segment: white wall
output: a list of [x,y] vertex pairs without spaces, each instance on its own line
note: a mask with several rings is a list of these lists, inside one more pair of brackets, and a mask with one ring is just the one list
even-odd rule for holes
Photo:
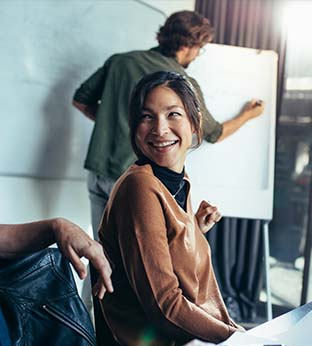
[[[92,127],[92,123],[70,105],[74,89],[110,55],[116,52],[134,49],[145,49],[156,45],[155,34],[167,15],[180,10],[194,8],[194,0],[173,1],[169,0],[144,1],[151,6],[144,6],[143,1],[125,0],[106,0],[102,2],[94,0],[75,1],[75,9],[71,7],[72,1],[56,2],[52,0],[30,0],[26,3],[22,0],[2,0],[0,10],[0,66],[0,103],[2,107],[0,119],[0,223],[19,223],[61,216],[69,219],[79,225],[92,237],[90,210],[85,178],[86,173],[82,168]],[[79,291],[83,296],[89,311],[91,306],[90,295],[90,285],[87,281],[81,284],[76,276]],[[142,27],[147,30],[141,30],[137,28]]]
[[[144,6],[143,1],[123,0],[106,0],[101,2],[93,0],[76,1],[74,10],[71,1],[57,2],[57,7],[54,0],[30,0],[26,3],[22,0],[2,0],[0,10],[0,63],[2,67],[0,74],[0,102],[2,109],[0,120],[0,223],[19,223],[60,216],[65,217],[81,226],[88,234],[92,236],[88,195],[82,167],[92,126],[91,122],[85,118],[70,106],[70,98],[79,83],[101,65],[108,56],[119,51],[135,49],[145,49],[156,45],[155,34],[167,15],[180,10],[194,8],[194,0],[173,1],[169,0],[144,1],[160,11]],[[89,292],[89,283],[84,283],[83,295]],[[84,299],[89,309],[91,303],[88,297]],[[104,14],[98,19],[97,7]],[[78,283],[78,291],[82,291],[82,283]],[[137,25],[146,28],[146,30],[137,29]],[[152,22],[157,22],[156,27],[151,27]],[[79,14],[84,5],[86,10]],[[35,24],[39,26],[34,33]]]
[[[21,85],[18,79],[12,92],[4,96],[0,96],[1,105],[7,105],[12,101],[12,106],[8,112],[3,112],[0,119],[2,160],[7,160],[12,168],[17,167],[13,174],[9,169],[0,171],[0,223],[17,223],[58,216],[66,217],[77,223],[86,230],[90,229],[89,203],[84,179],[41,179],[31,174],[27,176],[23,171],[19,173],[17,169],[26,156],[25,151],[29,142],[38,135],[39,130],[54,138],[55,144],[60,141],[70,146],[74,146],[78,138],[68,141],[64,139],[69,134],[56,126],[57,116],[56,112],[59,108],[59,104],[62,94],[51,90],[51,95],[56,95],[58,99],[52,99],[44,105],[49,108],[50,120],[46,122],[40,121],[40,129],[31,124],[26,118],[22,121],[22,112],[18,107],[22,107],[19,92]],[[30,113],[38,111],[38,93],[30,87],[40,88],[40,84],[31,73],[32,69],[40,69],[47,68],[42,60],[42,50],[54,46],[52,63],[56,61],[55,65],[49,63],[49,68],[63,66],[67,64],[70,68],[73,64],[73,60],[61,61],[57,60],[66,47],[60,47],[61,38],[59,36],[63,30],[63,34],[70,35],[66,28],[56,28],[47,39],[55,39],[50,46],[42,47],[28,44],[30,35],[37,35],[39,39],[44,31],[35,33],[29,32],[32,18],[29,17],[29,7],[33,6],[33,18],[40,18],[41,23],[51,23],[50,13],[56,14],[55,3],[50,0],[44,0],[39,3],[32,1],[27,1],[27,8],[19,1],[3,0],[1,4],[0,15],[4,20],[5,14],[10,13],[20,20],[15,24],[21,26],[17,36],[20,42],[16,43],[12,39],[13,29],[7,26],[10,16],[6,15],[6,20],[0,22],[2,62],[6,62],[7,69],[3,69],[1,73],[1,90],[9,90],[6,86],[9,76],[15,75],[20,66],[10,66],[10,60],[17,58],[24,61],[24,66],[27,70],[27,91],[32,90],[34,97],[25,105],[24,110]],[[143,26],[147,26],[151,23],[145,16],[138,13],[138,8],[147,11],[140,3],[144,2],[164,12],[168,15],[175,11],[194,8],[194,0],[173,1],[169,0],[149,0],[137,2],[130,0],[117,1],[109,0],[100,4],[104,6],[116,6],[116,12],[120,6],[128,6],[127,16],[135,21],[139,18]],[[88,137],[91,131],[91,125],[88,120],[70,107],[70,100],[68,95],[72,95],[74,91],[74,83],[63,82],[62,88],[66,88],[63,95],[65,99],[64,103],[68,104],[60,116],[64,117],[64,125],[70,120],[80,122],[73,125],[82,127]],[[98,52],[97,63],[88,63],[85,50],[76,51],[75,65],[78,70],[80,58],[85,77],[97,68],[107,56],[113,53],[117,49],[116,42],[105,41],[106,50],[103,54],[103,58]],[[91,24],[105,32],[114,32],[121,37],[127,34],[127,28],[117,23],[115,28],[111,28],[111,21],[103,16],[101,21],[95,21]],[[40,150],[46,143],[43,137],[42,142],[36,148],[32,148],[32,160],[39,162],[52,150],[57,150],[51,145],[45,148],[45,153]],[[80,47],[89,48],[88,33],[81,37],[72,32],[73,37],[67,37],[68,42],[79,42]],[[80,147],[63,148],[65,152],[76,150],[75,155],[80,155],[82,167],[87,147],[87,141],[83,141]],[[156,44],[154,37],[143,43],[139,35],[136,43],[134,34],[131,42],[132,46],[145,48]],[[80,24],[85,25],[85,16],[80,18],[71,18],[72,11],[62,12],[62,16],[67,15],[70,23],[77,22],[77,28]],[[47,12],[46,21],[42,12],[42,6],[51,6],[51,12]],[[80,4],[98,5],[99,1],[76,1]],[[78,71],[76,75],[75,86],[82,81]],[[53,171],[57,162],[57,157],[50,167]],[[59,157],[64,154],[63,150],[58,150]],[[89,39],[100,40],[101,37],[90,37]],[[159,19],[164,17],[155,12]],[[97,28],[92,28],[91,32],[96,32]],[[66,2],[61,2],[62,6],[66,6]],[[53,113],[55,117],[55,124],[53,124]],[[53,69],[48,75],[53,75]],[[40,61],[33,59],[40,57]]]

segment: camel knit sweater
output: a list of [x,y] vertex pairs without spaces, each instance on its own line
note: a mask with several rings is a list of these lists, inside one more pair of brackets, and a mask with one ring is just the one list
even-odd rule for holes
[[180,345],[194,338],[217,343],[229,337],[238,327],[230,318],[222,299],[215,277],[211,262],[210,248],[207,241],[201,232],[191,208],[189,192],[185,211],[179,206],[169,191],[153,173],[151,166],[147,164],[142,166],[132,165],[119,179],[115,185],[105,210],[99,232],[100,239],[113,268],[112,278],[114,287],[114,293],[105,295],[102,304],[105,317],[115,337],[121,345],[134,346],[151,345],[155,346]]

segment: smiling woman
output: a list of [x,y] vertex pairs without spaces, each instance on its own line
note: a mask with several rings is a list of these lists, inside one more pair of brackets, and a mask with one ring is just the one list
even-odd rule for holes
[[187,152],[192,145],[193,134],[197,139],[197,146],[201,141],[201,115],[199,111],[199,102],[191,84],[186,78],[178,74],[169,72],[156,72],[143,78],[135,88],[131,98],[129,119],[131,142],[139,159],[117,180],[105,210],[99,232],[99,237],[114,268],[112,276],[114,293],[105,295],[102,304],[106,320],[119,344],[132,346],[145,345],[161,346],[180,345],[196,337],[211,342],[220,342],[241,328],[230,319],[220,294],[212,267],[209,246],[203,234],[213,227],[221,218],[217,208],[203,200],[196,214],[191,211],[190,196],[190,182],[184,170],[184,165]]
[[[137,143],[137,132],[138,128],[141,124],[142,120],[148,118],[150,123],[154,117],[153,123],[156,117],[162,119],[161,110],[163,114],[163,118],[168,118],[167,125],[169,122],[169,118],[175,118],[179,116],[191,123],[192,132],[196,134],[197,140],[196,146],[199,146],[202,140],[201,123],[200,104],[195,91],[191,83],[185,77],[173,72],[168,73],[162,72],[149,75],[150,79],[146,78],[141,80],[138,84],[132,95],[130,105],[130,115],[129,120],[131,143],[134,151],[138,157],[142,154]],[[160,113],[155,115],[155,110]]]
[[146,99],[142,113],[141,120],[138,125],[135,138],[137,146],[144,155],[160,166],[166,167],[178,173],[182,173],[187,151],[190,147],[192,143],[193,130],[185,109],[181,100],[175,92],[166,86],[158,86],[149,93]]

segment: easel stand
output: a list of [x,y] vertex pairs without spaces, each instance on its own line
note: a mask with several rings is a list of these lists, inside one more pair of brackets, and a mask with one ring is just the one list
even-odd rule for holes
[[271,290],[270,281],[270,272],[269,255],[270,257],[269,248],[269,228],[268,226],[270,221],[265,220],[263,224],[264,253],[265,274],[266,293],[267,297],[267,319],[268,321],[272,320],[273,315],[272,312]]

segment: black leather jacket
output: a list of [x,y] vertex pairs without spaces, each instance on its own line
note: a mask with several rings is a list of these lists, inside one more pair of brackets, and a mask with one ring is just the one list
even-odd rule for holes
[[77,292],[75,282],[68,262],[61,254],[58,249],[50,248],[16,260],[0,260],[0,304],[6,320],[12,342],[14,346],[96,346],[94,331],[89,315]]

